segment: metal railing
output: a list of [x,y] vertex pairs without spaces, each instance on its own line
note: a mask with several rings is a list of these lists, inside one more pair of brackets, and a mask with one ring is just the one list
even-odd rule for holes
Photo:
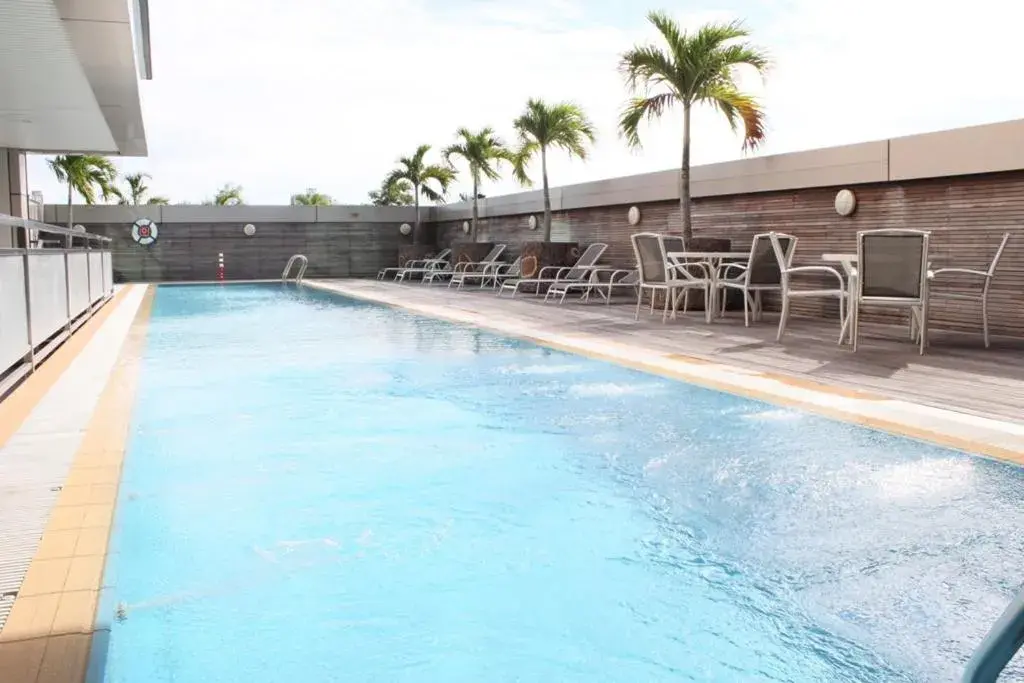
[[113,272],[110,238],[0,214],[0,232],[9,235],[13,246],[0,246],[0,398],[51,353],[113,293]]
[[990,630],[969,661],[962,678],[962,683],[994,683],[1002,671],[1024,644],[1024,589],[1021,589]]
[[301,283],[308,265],[308,260],[304,255],[296,254],[289,259],[283,271],[281,278],[282,282],[286,281],[294,264],[297,262],[299,263],[297,274],[294,279],[296,283]]

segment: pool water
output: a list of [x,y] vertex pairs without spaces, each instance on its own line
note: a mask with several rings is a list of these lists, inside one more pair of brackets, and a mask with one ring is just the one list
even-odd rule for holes
[[[93,655],[93,678],[118,683],[473,681],[955,681],[974,647],[1019,586],[1024,560],[1024,473],[1021,469],[513,340],[323,293],[274,285],[160,287],[153,305],[99,620],[110,625],[109,641]],[[1006,680],[1024,680],[1019,664]]]

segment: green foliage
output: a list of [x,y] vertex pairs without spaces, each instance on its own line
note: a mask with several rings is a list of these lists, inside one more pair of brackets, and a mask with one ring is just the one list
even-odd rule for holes
[[414,202],[411,183],[405,179],[400,179],[389,183],[387,177],[382,183],[380,189],[369,192],[368,194],[372,204],[378,206],[403,206],[412,205]]
[[447,195],[448,190],[456,175],[455,171],[447,165],[427,164],[425,160],[426,154],[431,150],[431,145],[420,145],[411,157],[401,157],[398,161],[399,167],[388,174],[382,185],[382,190],[401,186],[404,182],[407,187],[411,187],[416,214],[414,237],[414,242],[418,245],[422,240],[420,214],[420,194],[435,202],[443,201]]
[[47,163],[59,181],[68,185],[70,190],[74,190],[90,205],[96,203],[97,193],[105,200],[118,197],[119,193],[115,185],[117,170],[113,163],[105,157],[97,155],[69,155],[58,155]]
[[579,106],[569,102],[558,103],[550,105],[541,100],[530,98],[523,114],[515,120],[513,124],[519,139],[519,146],[513,157],[513,171],[516,178],[521,184],[529,186],[532,182],[527,173],[527,167],[536,156],[541,156],[544,203],[543,240],[550,241],[552,216],[550,205],[550,194],[547,171],[547,151],[553,147],[565,151],[572,157],[587,159],[587,146],[595,141],[596,135],[594,126]]
[[323,193],[318,192],[313,188],[308,188],[306,192],[292,195],[291,200],[291,205],[320,206],[328,206],[334,203],[331,197]]
[[211,205],[224,206],[239,205],[244,204],[241,185],[224,184],[216,194],[212,200],[205,200],[202,204]]
[[750,32],[739,22],[706,24],[693,33],[684,32],[675,21],[663,12],[651,12],[647,17],[663,38],[662,46],[650,45],[637,46],[620,57],[620,68],[631,96],[619,119],[619,131],[632,148],[640,147],[639,129],[642,122],[656,119],[678,103],[684,111],[683,158],[681,166],[681,208],[684,237],[692,237],[689,192],[690,111],[693,105],[703,103],[713,106],[723,114],[735,132],[742,126],[744,150],[755,149],[765,139],[765,116],[759,102],[751,95],[741,92],[737,84],[738,69],[747,66],[763,76],[769,67],[769,60],[765,51],[745,41]]
[[468,165],[472,180],[472,201],[473,205],[471,237],[475,242],[477,234],[479,187],[483,179],[496,180],[500,178],[498,167],[503,162],[514,164],[515,156],[500,138],[496,136],[492,128],[487,127],[475,132],[463,127],[456,132],[458,142],[448,146],[441,152],[446,163],[451,164],[453,158],[460,158]]

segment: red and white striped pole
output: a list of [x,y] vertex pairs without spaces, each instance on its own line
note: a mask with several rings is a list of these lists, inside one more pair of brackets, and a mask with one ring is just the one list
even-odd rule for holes
[[218,253],[218,257],[217,278],[218,281],[224,281],[225,277],[224,257],[223,253]]

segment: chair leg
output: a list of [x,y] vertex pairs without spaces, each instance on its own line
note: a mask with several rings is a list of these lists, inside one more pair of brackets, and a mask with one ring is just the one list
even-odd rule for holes
[[859,301],[851,302],[852,309],[851,314],[852,318],[851,333],[851,343],[853,352],[857,351],[859,332]]
[[[665,297],[663,307],[663,315],[662,319],[663,325],[667,320],[669,304],[669,299],[673,298],[670,290],[665,290]],[[675,305],[673,300],[673,313],[675,310]]]
[[928,297],[926,293],[920,311],[920,318],[919,323],[920,331],[919,354],[923,356],[927,345],[927,326],[928,304]]
[[987,309],[987,294],[982,297],[982,314],[983,336],[984,345],[986,349],[990,347],[989,331]]
[[641,306],[643,290],[641,287],[637,292],[637,298],[635,312],[635,318],[634,316],[635,321],[638,321],[639,315],[639,311]]
[[847,316],[845,296],[839,296],[839,311],[841,327],[838,345],[842,345],[848,329],[848,321]]
[[715,303],[710,284],[706,283],[703,287],[704,293],[704,300],[705,320],[706,324],[711,324],[713,316]]
[[755,293],[755,297],[754,301],[755,305],[754,318],[755,322],[761,321],[762,317],[762,291],[758,289]]
[[790,301],[788,296],[783,295],[779,324],[777,332],[777,342],[781,341],[784,334],[788,318]]
[[744,302],[744,321],[745,327],[749,327],[750,319],[750,295],[747,290],[743,290]]

